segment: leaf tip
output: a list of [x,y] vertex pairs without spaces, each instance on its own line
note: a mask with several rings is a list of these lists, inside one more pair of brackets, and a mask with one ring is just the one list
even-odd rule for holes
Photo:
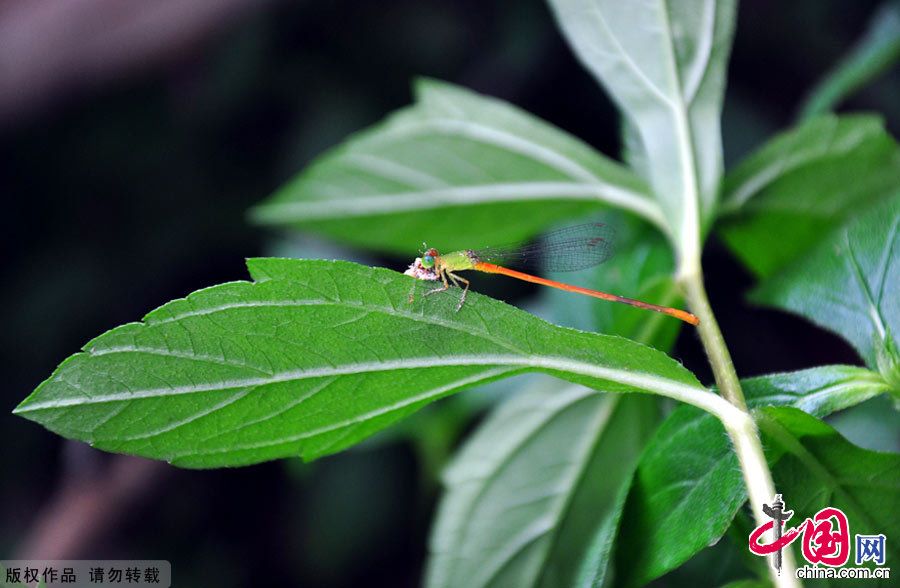
[[25,415],[29,413],[33,411],[33,409],[30,405],[30,401],[31,395],[20,402],[11,412],[11,414],[25,418],[31,418]]
[[413,95],[416,101],[420,102],[424,100],[427,94],[433,90],[438,90],[450,86],[448,83],[433,77],[427,76],[418,76],[412,80],[412,87]]
[[275,225],[279,223],[279,218],[267,204],[268,200],[264,200],[263,203],[252,206],[245,213],[245,217],[248,222],[255,225],[265,226],[270,225]]

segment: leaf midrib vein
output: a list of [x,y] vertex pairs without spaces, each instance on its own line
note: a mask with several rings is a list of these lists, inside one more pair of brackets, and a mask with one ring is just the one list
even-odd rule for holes
[[563,520],[572,509],[574,497],[587,475],[592,458],[607,431],[607,426],[615,410],[620,404],[622,400],[621,396],[607,397],[607,401],[597,408],[597,414],[590,428],[590,435],[585,435],[585,446],[579,454],[577,465],[577,470],[574,474],[559,509],[554,518],[554,523],[550,532],[547,548],[544,551],[538,578],[538,585],[542,585],[547,571],[547,560],[558,544]]
[[263,219],[277,211],[282,223],[285,214],[308,220],[315,218],[330,218],[339,213],[343,216],[362,216],[412,210],[426,210],[451,206],[539,200],[581,200],[592,202],[615,204],[631,210],[658,224],[662,223],[662,216],[655,201],[634,190],[608,182],[599,180],[591,182],[550,181],[495,182],[404,192],[371,194],[354,197],[339,197],[324,199],[312,199],[265,203],[259,207],[257,216]]
[[557,371],[612,381],[629,386],[662,394],[694,404],[699,401],[706,405],[704,409],[709,410],[711,404],[721,405],[718,410],[724,410],[723,400],[705,388],[644,372],[636,372],[628,369],[607,367],[576,361],[563,357],[536,355],[483,355],[457,355],[438,357],[407,358],[393,361],[352,363],[326,368],[291,370],[274,374],[267,378],[251,378],[240,380],[225,380],[218,382],[196,385],[173,386],[81,397],[58,398],[32,403],[16,411],[20,413],[73,406],[135,400],[139,398],[157,398],[255,386],[332,376],[410,369],[425,369],[439,367],[473,366],[518,367]]
[[[501,476],[504,471],[508,468],[516,457],[536,439],[538,434],[553,424],[560,415],[574,406],[592,397],[592,393],[581,393],[564,403],[553,406],[548,410],[544,409],[543,419],[531,425],[527,435],[522,435],[518,438],[513,446],[508,449],[498,462],[494,464],[491,470],[490,483],[486,479],[482,479],[477,493],[469,499],[464,514],[461,518],[463,522],[456,535],[464,541],[469,540],[471,525],[475,520],[475,508],[480,505],[481,499],[490,488],[492,482]],[[489,562],[494,570],[502,570],[508,559],[515,556],[520,551],[514,550],[501,555],[500,561]],[[468,480],[464,480],[459,483],[464,484]],[[549,526],[546,532],[550,531]]]
[[864,275],[849,235],[849,231],[845,231],[844,236],[848,254],[847,258],[852,275],[856,278],[857,284],[864,296],[869,307],[868,314],[882,342],[886,336],[885,320],[881,313],[881,309],[874,297],[870,288],[869,284]]

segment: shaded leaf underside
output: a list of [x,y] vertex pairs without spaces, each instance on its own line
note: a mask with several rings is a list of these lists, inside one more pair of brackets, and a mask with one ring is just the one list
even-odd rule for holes
[[[449,84],[423,79],[416,84],[417,103],[392,115],[384,122],[354,136],[322,156],[252,212],[258,222],[320,232],[363,247],[406,253],[414,252],[425,238],[442,250],[480,247],[529,239],[554,222],[606,209],[610,205],[627,209],[663,227],[661,212],[642,182],[626,168],[593,150],[590,146],[509,104]],[[516,223],[497,222],[511,215],[516,216]]]
[[829,235],[801,262],[793,264],[772,278],[763,282],[752,295],[753,300],[796,313],[845,338],[854,346],[870,368],[877,370],[900,386],[900,298],[897,294],[900,290],[900,191],[898,194],[866,212]]

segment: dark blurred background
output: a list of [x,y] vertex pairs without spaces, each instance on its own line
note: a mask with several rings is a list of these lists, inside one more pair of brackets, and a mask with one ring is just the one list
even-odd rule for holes
[[[172,560],[177,585],[413,586],[419,584],[438,487],[434,473],[404,435],[306,465],[290,460],[235,470],[187,471],[141,460],[110,456],[60,438],[8,412],[64,359],[98,334],[198,288],[246,276],[243,258],[284,250],[285,237],[250,226],[244,212],[344,136],[411,102],[409,81],[420,74],[447,80],[512,102],[578,136],[615,158],[619,150],[617,113],[592,78],[576,63],[541,0],[334,0],[330,2],[227,0],[4,0],[0,5],[0,234],[2,240],[0,357],[7,382],[0,393],[0,557],[89,558],[155,558]],[[729,74],[724,123],[726,162],[732,164],[774,131],[790,125],[806,92],[861,37],[878,2],[743,0]],[[747,306],[741,297],[753,279],[712,239],[705,259],[710,295],[742,376],[837,362],[860,363],[846,343],[797,319]],[[852,97],[841,109],[882,112],[893,135],[900,131],[900,80],[895,69]],[[709,382],[701,348],[691,333],[684,332],[674,354]],[[375,258],[370,261],[400,268],[405,260]]]

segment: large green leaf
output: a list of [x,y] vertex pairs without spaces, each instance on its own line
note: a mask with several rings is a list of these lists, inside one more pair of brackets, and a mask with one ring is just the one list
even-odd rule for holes
[[804,259],[793,264],[761,284],[752,295],[753,300],[794,312],[847,339],[857,350],[869,367],[877,370],[900,391],[900,294],[900,191],[895,196],[860,215],[825,238]]
[[558,21],[574,51],[582,62],[606,88],[635,131],[629,151],[640,160],[666,216],[666,221],[682,253],[699,254],[698,236],[704,223],[712,217],[722,169],[720,114],[725,82],[725,71],[734,26],[736,2],[709,0],[626,2],[615,0],[550,0]]
[[801,110],[801,118],[809,118],[829,111],[858,89],[891,68],[900,58],[900,4],[895,0],[887,0],[876,10],[865,34],[838,65],[815,86],[806,100]]
[[885,131],[879,117],[867,115],[832,116],[828,115],[809,121],[772,139],[727,175],[723,188],[722,221],[719,225],[721,235],[737,256],[759,276],[769,276],[800,256],[821,239],[822,235],[858,211],[882,200],[900,190],[900,153],[895,142]]
[[[67,437],[88,441],[101,449],[143,455],[194,468],[239,465],[295,455],[310,459],[346,448],[436,399],[472,385],[528,371],[542,371],[580,384],[611,391],[652,391],[722,410],[724,401],[701,387],[693,375],[665,354],[622,338],[580,332],[552,325],[506,304],[472,293],[463,309],[456,313],[457,291],[425,298],[420,293],[434,286],[391,271],[342,262],[255,258],[247,263],[255,282],[233,282],[201,290],[149,313],[142,323],[125,324],[87,343],[83,352],[70,357],[15,411]],[[413,304],[406,301],[413,285],[420,292]]]
[[397,113],[375,127],[354,136],[321,157],[252,212],[258,222],[317,231],[364,247],[406,253],[417,250],[425,238],[438,247],[458,249],[524,240],[557,221],[613,206],[625,208],[662,226],[662,214],[641,180],[621,165],[605,157],[577,139],[504,102],[435,80],[416,83],[416,104]]
[[445,474],[446,494],[442,501],[432,539],[427,585],[432,587],[541,586],[554,587],[572,585],[583,559],[588,556],[603,530],[611,541],[621,506],[618,496],[657,420],[659,411],[650,397],[607,395],[579,386],[562,386],[545,383],[513,398],[499,407],[462,449]]
[[[891,539],[900,536],[900,455],[866,450],[851,444],[827,424],[804,412],[790,407],[769,407],[759,411],[757,421],[765,440],[769,461],[778,463],[772,471],[776,487],[795,514],[788,524],[794,527],[826,506],[839,508],[847,515],[852,551],[855,534],[886,535],[886,562],[897,561],[900,551]],[[828,585],[858,585],[858,579]],[[888,581],[871,584],[877,586],[893,585]],[[799,555],[799,544],[792,547]]]
[[[739,465],[720,422],[698,410],[685,406],[674,410],[653,436],[640,460],[626,503],[617,544],[617,585],[637,587],[674,569],[724,534],[736,512],[747,499]],[[793,406],[819,416],[854,405],[888,390],[888,386],[879,375],[862,368],[846,366],[830,366],[749,379],[741,382],[750,408],[774,405]],[[641,565],[628,565],[640,561]]]

